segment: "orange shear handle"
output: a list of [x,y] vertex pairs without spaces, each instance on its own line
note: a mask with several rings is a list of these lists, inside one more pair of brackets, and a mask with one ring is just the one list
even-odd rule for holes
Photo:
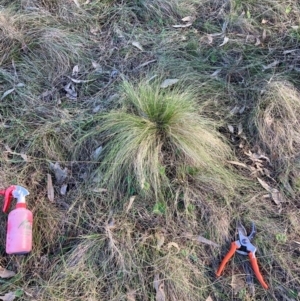
[[219,277],[224,269],[226,264],[227,264],[227,263],[233,256],[238,248],[238,244],[237,246],[236,242],[232,242],[231,245],[231,247],[229,251],[222,261],[216,273],[217,276]]
[[263,287],[264,289],[268,289],[268,286],[264,280],[263,277],[260,272],[257,260],[254,253],[250,252],[249,253],[249,257],[252,268],[258,280]]

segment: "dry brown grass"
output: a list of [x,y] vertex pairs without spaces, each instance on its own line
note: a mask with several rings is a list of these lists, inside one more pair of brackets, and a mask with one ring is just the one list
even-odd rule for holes
[[258,102],[256,111],[255,122],[258,132],[260,141],[259,142],[263,147],[265,151],[269,153],[271,160],[274,165],[274,170],[283,183],[287,182],[291,179],[294,184],[299,178],[299,167],[300,145],[300,121],[299,117],[300,111],[300,93],[291,83],[284,81],[273,81],[267,85],[265,91]]
[[[294,0],[240,1],[155,0],[151,1],[86,0],[31,0],[15,1],[1,0],[0,7],[0,96],[11,88],[16,89],[0,101],[0,188],[13,184],[25,185],[29,190],[28,206],[34,212],[34,250],[28,257],[7,256],[4,251],[5,231],[0,231],[0,265],[18,273],[14,278],[1,280],[0,296],[13,290],[18,292],[17,300],[39,301],[158,300],[153,282],[158,276],[164,283],[165,301],[186,300],[232,300],[293,301],[299,299],[299,194],[289,195],[289,203],[283,203],[280,211],[253,179],[241,177],[238,169],[233,176],[225,162],[235,149],[240,162],[244,160],[243,149],[238,147],[242,138],[248,150],[258,140],[281,175],[288,176],[295,191],[300,191],[298,152],[298,66],[298,50],[283,54],[299,45],[299,30],[293,27],[299,20],[299,5]],[[116,193],[118,202],[114,202],[103,181],[101,186],[96,176],[98,164],[90,155],[104,138],[98,136],[100,117],[118,112],[135,115],[139,121],[145,119],[136,88],[138,82],[154,77],[158,79],[179,78],[179,83],[160,95],[159,82],[152,91],[158,94],[159,106],[167,95],[187,94],[193,105],[184,117],[180,105],[172,126],[170,135],[177,146],[161,148],[158,157],[166,167],[159,171],[168,178],[168,187],[158,200],[137,191],[129,197]],[[228,265],[221,278],[216,279],[215,272],[235,235],[236,219],[242,219],[247,227],[254,220],[258,230],[254,243],[258,248],[257,254],[262,272],[270,286],[270,291],[264,291],[254,279],[256,293],[252,298],[246,285],[237,294],[230,284],[235,277],[246,279],[243,263],[247,259],[236,256]],[[67,194],[63,196],[48,163],[57,161],[68,169]],[[74,65],[80,66],[76,80],[93,80],[74,84],[78,96],[76,100],[67,98],[64,87],[70,80]],[[144,173],[142,158],[146,148],[142,150],[139,162],[134,162],[126,144],[123,152],[135,165],[133,172]],[[52,175],[55,193],[53,204],[47,197],[47,173]],[[242,122],[244,138],[228,132],[227,124],[237,125]],[[133,84],[128,91],[135,100],[130,102],[119,86],[124,79]],[[253,122],[252,108],[256,110],[255,118],[259,136],[251,136],[246,125]],[[180,19],[187,16],[193,16],[193,24],[185,28],[173,28],[172,25],[185,23]],[[293,82],[295,87],[285,81],[269,81],[277,73]],[[121,178],[133,174],[126,170],[116,169],[114,174]],[[199,235],[220,245],[215,246],[199,242]],[[84,144],[78,143],[91,130],[95,135]],[[150,156],[146,162],[151,172],[157,173]],[[1,229],[5,229],[6,216],[1,213]],[[242,113],[232,113],[234,107],[245,108]],[[125,187],[111,185],[110,189],[117,192]],[[275,67],[263,68],[276,60],[280,61]],[[138,49],[131,42],[139,42],[143,50]],[[74,160],[75,144],[80,155]],[[226,35],[228,43],[220,47]],[[114,163],[114,156],[110,155],[107,159]],[[108,136],[106,142],[114,140]]]

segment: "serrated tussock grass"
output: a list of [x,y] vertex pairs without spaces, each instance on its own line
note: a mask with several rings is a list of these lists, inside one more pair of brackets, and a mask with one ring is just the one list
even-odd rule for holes
[[299,117],[300,111],[300,93],[292,84],[286,81],[277,80],[269,83],[264,93],[258,101],[255,112],[255,125],[258,132],[259,142],[265,151],[269,153],[277,175],[282,182],[284,184],[291,180],[290,175],[296,181],[299,177],[300,139],[300,121]]
[[232,176],[224,166],[224,162],[231,156],[230,148],[221,138],[213,121],[201,115],[191,88],[185,87],[184,93],[180,88],[162,90],[156,83],[151,85],[143,82],[135,86],[125,81],[122,87],[123,91],[120,109],[98,115],[94,120],[98,126],[90,129],[85,137],[97,137],[103,145],[98,171],[102,178],[102,183],[111,190],[115,189],[129,193],[140,191],[154,193],[157,197],[161,188],[170,186],[171,182],[181,182],[190,178],[196,179],[207,178],[202,182],[207,184],[208,177],[210,185],[221,180],[224,188],[232,180]]

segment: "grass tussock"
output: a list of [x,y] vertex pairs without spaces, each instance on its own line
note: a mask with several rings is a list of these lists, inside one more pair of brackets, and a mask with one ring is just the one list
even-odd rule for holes
[[274,81],[269,84],[257,104],[255,115],[255,124],[258,131],[260,144],[263,146],[264,150],[268,152],[277,174],[278,177],[282,179],[283,183],[290,180],[289,176],[292,176],[292,181],[298,181],[299,177],[298,167],[299,169],[300,143],[300,124],[299,120],[300,108],[300,93],[291,83],[284,81]]
[[226,182],[227,170],[222,165],[231,154],[230,149],[222,140],[216,129],[214,122],[202,116],[197,108],[193,93],[182,91],[178,89],[170,90],[162,90],[158,85],[143,83],[135,86],[125,82],[123,86],[123,98],[121,102],[121,109],[97,116],[94,120],[96,124],[85,136],[96,138],[103,143],[103,150],[101,154],[99,172],[102,178],[102,183],[106,183],[110,190],[127,187],[127,192],[133,189],[137,191],[145,191],[149,190],[157,194],[161,188],[169,184],[173,181],[185,181],[189,176],[200,175],[198,179],[204,183],[208,181],[211,185],[221,177]]

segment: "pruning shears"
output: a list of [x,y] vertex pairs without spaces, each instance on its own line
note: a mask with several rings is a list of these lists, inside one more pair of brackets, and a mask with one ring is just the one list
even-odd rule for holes
[[252,229],[251,233],[247,237],[247,232],[244,226],[238,221],[237,227],[238,233],[238,240],[231,243],[231,247],[229,251],[222,261],[216,273],[217,276],[219,277],[223,271],[227,263],[233,256],[236,252],[243,255],[248,255],[253,270],[258,280],[263,287],[263,288],[268,289],[268,285],[264,280],[262,275],[260,272],[257,260],[255,253],[257,249],[254,245],[251,244],[251,240],[255,237],[256,231],[255,225],[252,221]]

